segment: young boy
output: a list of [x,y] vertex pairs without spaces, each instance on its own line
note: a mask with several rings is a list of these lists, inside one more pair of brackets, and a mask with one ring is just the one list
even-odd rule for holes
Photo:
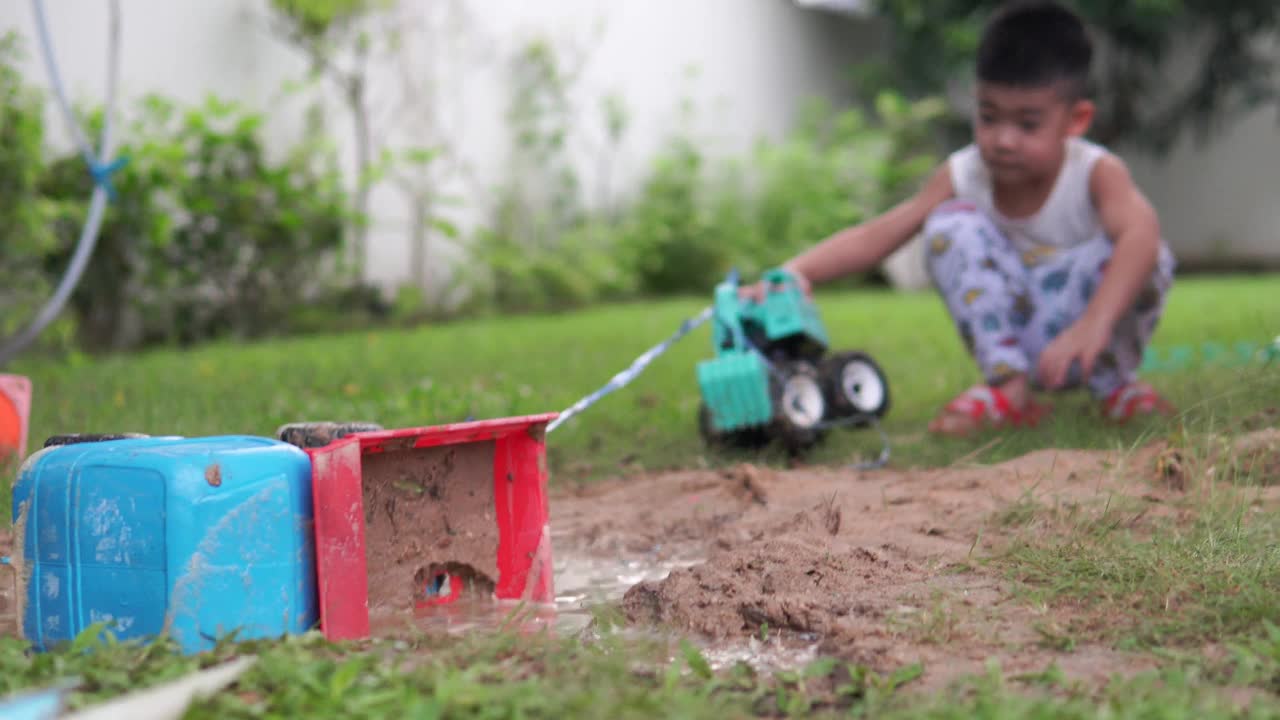
[[784,264],[807,292],[814,285],[874,267],[923,228],[929,273],[985,379],[947,404],[929,426],[932,432],[961,435],[984,427],[1035,423],[1048,409],[1033,401],[1032,390],[1088,387],[1109,420],[1122,422],[1140,413],[1171,412],[1171,406],[1135,374],[1171,287],[1175,261],[1163,239],[1155,212],[1116,155],[1084,139],[1095,109],[1086,95],[1092,49],[1082,22],[1070,11],[1050,1],[1007,6],[986,26],[978,52],[974,143],[950,155],[916,195],[872,220],[840,231]]

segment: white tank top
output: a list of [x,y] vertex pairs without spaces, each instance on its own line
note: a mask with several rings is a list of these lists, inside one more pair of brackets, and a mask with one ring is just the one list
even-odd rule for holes
[[991,218],[1019,252],[1032,252],[1049,247],[1062,248],[1071,247],[1095,239],[1104,232],[1089,190],[1090,175],[1096,161],[1108,153],[1107,149],[1083,139],[1074,137],[1068,139],[1064,162],[1054,186],[1042,207],[1033,215],[1018,219],[1007,218],[995,208],[990,177],[975,145],[970,145],[955,152],[949,158],[950,174],[956,198],[974,203]]

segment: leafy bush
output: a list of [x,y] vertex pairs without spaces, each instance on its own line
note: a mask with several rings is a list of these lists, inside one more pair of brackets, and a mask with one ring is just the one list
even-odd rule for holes
[[809,103],[795,129],[780,141],[761,140],[749,154],[717,163],[707,157],[696,141],[680,134],[672,137],[655,159],[647,179],[616,213],[585,213],[555,238],[534,243],[520,240],[522,214],[510,205],[503,206],[473,245],[474,266],[488,269],[487,279],[474,287],[495,307],[506,311],[560,309],[606,299],[707,292],[733,266],[749,276],[779,263],[843,227],[865,220],[902,199],[936,163],[931,126],[945,111],[942,101],[933,98],[910,102],[893,93],[882,93],[874,101],[874,120],[861,108],[837,110],[819,100]]
[[[506,179],[497,192],[489,223],[474,234],[466,249],[469,260],[460,280],[470,294],[469,308],[532,311],[554,311],[606,299],[622,299],[635,292],[635,274],[626,262],[619,262],[619,226],[606,211],[589,212],[584,206],[582,183],[567,155],[574,146],[573,122],[583,119],[570,96],[570,79],[576,72],[565,67],[550,41],[536,36],[510,58],[511,92],[505,114],[511,150]],[[599,108],[610,144],[619,141],[627,120],[621,108],[607,96]]]
[[[842,227],[882,210],[911,188],[933,162],[929,130],[940,106],[932,99],[911,103],[886,92],[868,109],[836,109],[815,100],[791,135],[761,143],[740,157],[714,161],[692,135],[673,134],[632,196],[592,209],[567,154],[576,141],[570,124],[585,115],[571,103],[567,72],[547,44],[534,42],[515,58],[517,83],[509,115],[516,158],[488,225],[473,237],[458,277],[472,288],[470,303],[454,310],[553,311],[600,301],[682,293],[704,294],[731,267],[755,274]],[[353,216],[331,147],[310,135],[279,157],[269,155],[260,136],[263,116],[214,97],[188,108],[152,94],[141,101],[121,126],[119,153],[130,160],[114,179],[118,197],[108,207],[93,259],[70,301],[71,326],[84,350],[123,350],[161,343],[191,344],[208,339],[339,329],[380,321],[422,302],[406,295],[389,308],[375,290],[353,281],[340,251]],[[0,47],[0,167],[6,191],[0,200],[5,309],[20,289],[41,303],[67,266],[86,217],[92,182],[80,156],[72,153],[47,161],[42,155],[42,94],[26,86],[12,65],[19,47],[13,34]],[[624,109],[610,96],[600,104],[605,154],[617,147],[627,124]],[[96,136],[102,118],[101,111],[89,113],[89,134]]]
[[[332,153],[308,138],[276,161],[268,157],[259,135],[262,116],[211,96],[203,105],[185,109],[154,94],[142,99],[137,118],[128,125],[119,152],[130,160],[114,181],[120,195],[106,214],[95,255],[72,299],[84,349],[120,349],[155,343],[191,343],[219,336],[254,337],[288,331],[293,308],[323,293],[341,268],[334,261],[342,243],[346,204]],[[78,155],[56,159],[41,183],[41,193],[56,202],[58,250],[50,255],[54,265],[63,266],[69,258],[86,215],[91,181]],[[100,112],[89,124],[100,125]]]
[[619,254],[634,275],[638,291],[651,296],[706,290],[724,273],[734,258],[735,243],[713,221],[714,217],[708,203],[708,194],[712,189],[704,176],[705,159],[693,143],[678,137],[656,159],[654,169],[620,223]]
[[[48,276],[65,268],[47,268],[46,256],[55,246],[55,238],[48,228],[48,219],[55,210],[54,204],[41,196],[39,185],[45,170],[43,112],[43,94],[25,81],[16,65],[26,57],[21,36],[10,30],[0,38],[0,336],[7,338],[27,324],[52,291],[57,278],[51,283]],[[63,329],[56,325],[46,331],[50,335]]]
[[[1065,0],[1090,26],[1101,50],[1094,78],[1099,111],[1090,136],[1106,144],[1126,143],[1163,155],[1188,133],[1201,143],[1228,128],[1231,121],[1255,109],[1280,106],[1280,77],[1276,72],[1275,36],[1280,27],[1280,4],[1272,0]],[[888,58],[864,67],[866,80],[901,90],[910,96],[943,92],[949,84],[969,80],[982,25],[1003,0],[943,0],[924,4],[921,0],[874,0],[890,40]],[[1185,82],[1176,79],[1175,68],[1189,68]],[[966,129],[962,118],[954,118],[957,133]]]
[[618,244],[617,229],[609,223],[592,219],[569,226],[558,236],[542,244],[521,243],[515,235],[498,230],[508,221],[500,221],[496,227],[483,228],[474,236],[466,249],[471,261],[468,268],[460,270],[462,280],[471,296],[461,311],[491,308],[506,311],[541,312],[562,310],[602,300],[624,299],[634,294],[634,276],[617,257]]
[[754,157],[760,188],[747,199],[754,209],[750,230],[756,234],[744,269],[755,272],[780,263],[843,227],[865,221],[906,197],[937,162],[929,129],[944,112],[942,101],[932,98],[909,103],[897,94],[885,92],[876,97],[874,122],[858,107],[836,112],[823,100],[809,102],[795,130],[779,143],[760,143]]

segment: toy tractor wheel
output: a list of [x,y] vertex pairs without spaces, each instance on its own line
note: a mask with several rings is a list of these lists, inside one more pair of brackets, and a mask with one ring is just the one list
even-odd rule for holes
[[715,449],[721,448],[727,445],[729,434],[715,429],[710,408],[704,402],[699,404],[698,423],[700,435],[707,447]]
[[117,433],[107,434],[85,433],[71,433],[52,436],[45,440],[43,447],[47,448],[67,445],[109,441],[116,440],[146,438],[150,436],[146,434],[136,433]]
[[700,403],[698,419],[700,435],[707,447],[714,450],[737,449],[755,449],[767,445],[769,438],[766,431],[756,428],[733,431],[725,431],[714,428],[710,407],[705,402]]
[[334,422],[302,422],[283,425],[277,431],[277,437],[282,441],[304,449],[323,447],[350,434],[384,430],[381,426],[373,423],[355,422],[338,423]]
[[834,419],[862,418],[855,421],[854,425],[868,425],[872,416],[879,418],[884,416],[890,406],[890,397],[887,379],[879,366],[870,356],[861,352],[852,351],[836,354],[826,359],[822,364],[821,373],[824,392],[829,402],[830,417]]
[[773,434],[791,453],[798,453],[808,449],[819,442],[823,436],[822,424],[827,414],[827,402],[817,369],[811,364],[803,360],[777,364],[780,377],[771,377],[774,409]]

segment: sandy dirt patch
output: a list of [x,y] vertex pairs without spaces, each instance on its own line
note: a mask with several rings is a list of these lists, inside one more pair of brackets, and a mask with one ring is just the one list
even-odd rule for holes
[[[927,687],[964,673],[981,672],[987,660],[998,660],[1006,674],[1037,673],[1056,663],[1069,678],[1103,683],[1110,675],[1152,668],[1152,659],[1085,642],[1065,650],[1056,633],[1070,618],[1071,609],[1034,607],[1013,596],[1011,584],[980,560],[1028,525],[1019,518],[1040,508],[1080,506],[1123,499],[1130,503],[1133,519],[1180,515],[1188,481],[1168,474],[1169,447],[1157,444],[1128,452],[1041,450],[999,465],[960,465],[941,469],[858,471],[835,468],[776,471],[745,464],[728,470],[689,471],[638,477],[557,493],[551,505],[556,553],[635,559],[648,562],[693,561],[662,579],[637,582],[621,598],[620,606],[631,624],[692,634],[715,646],[773,637],[887,672],[908,663],[923,662]],[[1239,441],[1251,450],[1251,464],[1275,462],[1274,430],[1263,430]],[[1201,462],[1179,468],[1181,474],[1211,470]]]

